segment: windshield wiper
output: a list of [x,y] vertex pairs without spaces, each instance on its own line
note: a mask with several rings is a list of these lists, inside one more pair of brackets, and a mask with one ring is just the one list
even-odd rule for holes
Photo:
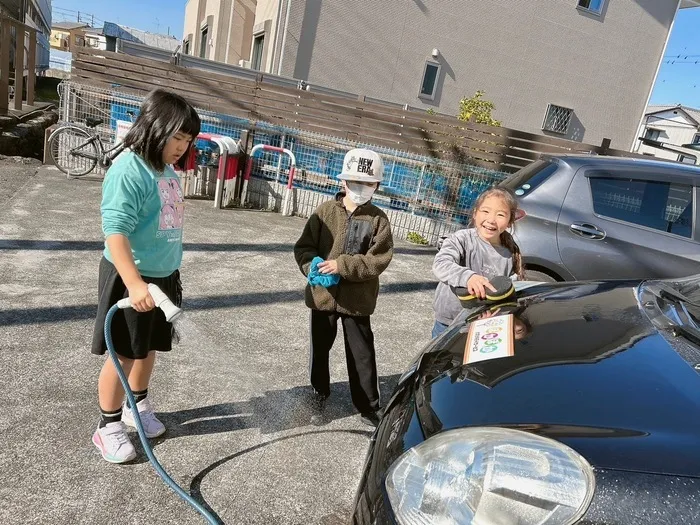
[[681,301],[687,305],[689,305],[693,307],[700,308],[700,303],[695,302],[674,288],[666,284],[658,282],[656,282],[652,285],[658,288],[660,292],[660,296],[668,299]]
[[688,307],[700,309],[700,304],[696,303],[674,288],[663,283],[655,282],[652,286],[656,288],[658,292],[658,297],[665,299],[674,305],[675,319],[671,319],[679,329],[674,332],[675,335],[679,335],[677,332],[690,338],[695,342],[700,345],[700,327],[698,324],[700,321],[696,313],[692,313],[688,311]]

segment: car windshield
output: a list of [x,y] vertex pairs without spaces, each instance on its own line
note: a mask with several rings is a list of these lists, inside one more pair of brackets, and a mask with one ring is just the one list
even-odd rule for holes
[[557,169],[557,164],[548,160],[540,160],[533,163],[515,173],[502,182],[501,185],[511,190],[518,196],[522,196],[529,193],[549,178]]

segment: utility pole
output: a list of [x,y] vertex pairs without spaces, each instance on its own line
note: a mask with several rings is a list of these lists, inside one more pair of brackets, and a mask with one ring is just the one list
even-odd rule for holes
[[78,10],[77,15],[77,21],[78,23],[82,22],[80,20],[80,13]]

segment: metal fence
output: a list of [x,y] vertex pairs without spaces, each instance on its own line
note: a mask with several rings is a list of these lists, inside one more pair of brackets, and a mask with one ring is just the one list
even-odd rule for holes
[[[295,215],[309,217],[320,203],[332,197],[341,187],[335,176],[340,173],[344,154],[353,147],[367,147],[375,150],[382,156],[385,166],[384,180],[372,201],[385,210],[391,221],[395,235],[404,239],[410,231],[417,233],[432,245],[442,236],[468,224],[471,205],[481,192],[506,177],[507,173],[461,163],[438,160],[393,149],[287,127],[243,119],[198,109],[203,124],[203,131],[239,139],[245,130],[248,138],[248,149],[260,143],[291,149],[296,157],[296,172],[293,182],[293,210]],[[118,122],[130,120],[127,111],[137,112],[143,98],[114,89],[65,82],[61,84],[60,117],[62,121],[84,122],[87,117],[103,119],[98,131],[106,145],[115,141]],[[247,204],[259,208],[279,211],[289,176],[289,158],[274,153],[266,152],[254,159],[251,179],[249,183]],[[216,157],[211,144],[198,144],[201,159]]]

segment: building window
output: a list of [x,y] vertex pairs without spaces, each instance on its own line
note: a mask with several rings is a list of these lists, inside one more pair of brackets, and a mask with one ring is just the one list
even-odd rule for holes
[[207,58],[208,36],[208,26],[206,26],[201,29],[200,48],[200,58]]
[[692,234],[693,187],[689,185],[627,178],[610,178],[601,173],[589,175],[595,213],[607,217],[689,238]]
[[660,137],[661,131],[662,130],[651,128],[647,128],[645,132],[644,138],[656,141],[658,141]]
[[605,2],[605,0],[578,0],[578,8],[590,12],[600,15],[602,13]]
[[188,55],[190,52],[190,43],[189,39],[188,39],[183,42],[183,54]]
[[426,61],[423,73],[422,81],[419,96],[421,98],[429,100],[434,100],[437,88],[441,66],[439,63],[431,61]]
[[692,142],[692,144],[700,144],[700,134],[696,134]]
[[573,109],[563,107],[552,104],[549,103],[542,126],[542,130],[560,134],[567,134],[573,114]]
[[264,33],[263,33],[254,37],[252,53],[251,60],[251,68],[255,70],[261,70],[263,53],[265,37]]

